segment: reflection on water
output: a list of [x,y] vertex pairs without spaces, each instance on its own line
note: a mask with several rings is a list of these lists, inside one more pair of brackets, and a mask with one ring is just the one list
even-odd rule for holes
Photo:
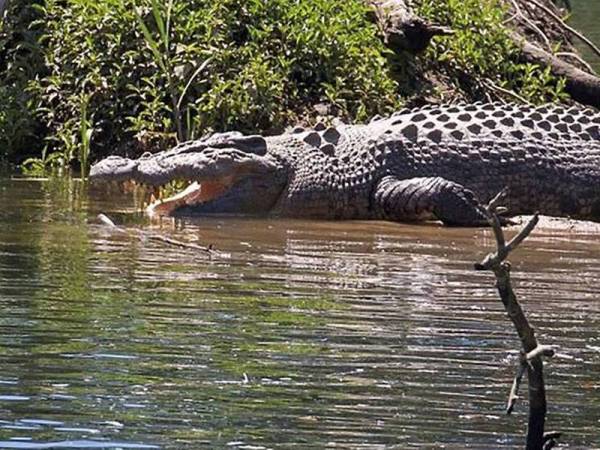
[[[571,0],[573,9],[569,23],[578,30],[583,32],[587,38],[591,40],[596,46],[600,47],[600,1],[596,0]],[[575,41],[584,58],[590,63],[597,73],[600,73],[600,56],[594,53],[589,47],[575,39]]]
[[[521,443],[526,420],[525,403],[510,417],[504,416],[504,404],[517,360],[518,343],[495,294],[491,276],[470,269],[494,242],[489,231],[363,222],[340,223],[216,218],[162,225],[161,233],[186,242],[213,243],[223,255],[210,259],[201,253],[109,230],[87,222],[102,210],[130,229],[160,229],[134,214],[126,214],[128,199],[87,199],[83,187],[75,182],[35,182],[0,180],[0,353],[0,448],[364,448],[512,448]],[[524,304],[544,344],[559,345],[562,355],[548,364],[549,428],[563,430],[571,446],[589,447],[600,443],[600,299],[600,244],[598,236],[539,231],[514,255],[515,279]]]

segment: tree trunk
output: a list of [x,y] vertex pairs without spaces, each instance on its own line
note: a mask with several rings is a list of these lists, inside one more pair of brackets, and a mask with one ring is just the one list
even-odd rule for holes
[[374,13],[374,20],[380,29],[382,34],[384,43],[392,50],[397,53],[404,51],[415,54],[419,53],[425,50],[434,36],[453,34],[449,28],[433,24],[415,15],[405,0],[367,0],[369,5],[373,7]]

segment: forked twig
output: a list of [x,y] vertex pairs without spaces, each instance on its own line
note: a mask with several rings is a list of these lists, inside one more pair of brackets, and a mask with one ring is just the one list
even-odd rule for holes
[[488,79],[482,80],[482,84],[486,86],[490,89],[497,92],[497,93],[502,94],[509,96],[523,104],[528,104],[532,103],[526,99],[515,92],[511,90],[503,88],[504,87],[499,86]]
[[591,74],[594,74],[595,72],[592,66],[580,56],[573,52],[557,52],[556,51],[555,56],[561,58],[561,59],[570,58],[574,59],[580,64],[587,69],[585,70]]
[[492,270],[496,278],[496,286],[505,309],[519,336],[523,348],[516,374],[512,384],[507,403],[506,413],[510,414],[514,409],[523,375],[527,371],[529,390],[529,419],[527,437],[527,450],[539,450],[555,441],[554,437],[545,440],[544,429],[546,410],[546,401],[544,381],[542,356],[554,356],[554,349],[549,346],[539,345],[535,336],[535,331],[530,325],[514,293],[510,279],[510,265],[506,260],[509,254],[517,248],[532,232],[539,220],[537,212],[520,231],[507,243],[498,216],[500,205],[506,198],[508,191],[505,189],[492,199],[484,211],[493,230],[496,241],[496,251],[487,255],[482,262],[474,265],[476,270]]
[[510,17],[518,17],[522,19],[529,27],[532,30],[541,38],[545,45],[548,49],[552,50],[552,46],[550,41],[546,35],[535,23],[524,14],[521,8],[516,0],[509,0],[514,9],[516,14]]

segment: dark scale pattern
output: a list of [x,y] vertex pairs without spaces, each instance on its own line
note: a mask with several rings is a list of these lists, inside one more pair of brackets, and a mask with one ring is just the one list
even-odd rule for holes
[[[296,184],[281,201],[280,208],[293,210],[295,204],[304,203],[308,195],[322,207],[311,207],[312,215],[322,217],[352,218],[381,217],[414,220],[437,214],[435,204],[443,198],[465,214],[466,198],[458,194],[461,186],[484,203],[506,186],[510,186],[511,194],[508,205],[512,214],[530,212],[540,209],[545,213],[559,215],[568,209],[568,215],[583,216],[600,197],[600,141],[580,125],[579,118],[585,118],[592,122],[587,111],[545,107],[537,108],[495,104],[476,105],[461,107],[409,110],[388,119],[380,119],[365,126],[342,126],[336,130],[340,136],[335,151],[340,165],[332,166],[325,154],[315,155],[308,147],[303,150],[304,158],[297,161],[302,167],[294,176]],[[322,180],[320,171],[327,173],[333,169],[339,175]],[[387,192],[386,209],[377,203],[383,200],[381,192]],[[387,191],[379,185],[387,175]],[[330,185],[332,179],[342,184],[340,189]],[[392,215],[389,205],[396,205],[399,209]],[[401,184],[394,187],[391,180],[400,180]],[[574,128],[564,125],[570,122],[579,126]],[[589,178],[596,180],[592,189]],[[569,114],[574,120],[563,120]],[[470,215],[469,221],[475,220],[476,216]],[[456,222],[455,216],[446,222]],[[411,184],[412,178],[420,182]]]
[[[327,218],[385,218],[397,220],[417,220],[434,216],[450,224],[480,224],[481,218],[480,202],[486,202],[506,185],[511,189],[507,204],[512,214],[538,211],[548,214],[600,219],[600,114],[584,109],[549,106],[539,107],[478,103],[469,105],[439,106],[400,111],[389,118],[379,118],[366,125],[340,125],[332,128],[321,123],[312,129],[296,129],[292,132],[270,137],[246,136],[234,132],[217,134],[198,141],[183,144],[171,150],[135,160],[113,157],[94,165],[91,176],[106,179],[133,179],[150,184],[162,184],[179,177],[203,182],[222,177],[252,186],[246,177],[259,177],[261,186],[272,186],[273,192],[260,191],[276,199],[271,211],[284,215]],[[251,200],[252,192],[245,189],[245,197]],[[218,210],[218,199],[213,202],[213,210]]]
[[[416,134],[420,135],[432,130],[440,130],[444,135],[452,137],[451,132],[455,130],[466,130],[464,138],[469,139],[473,136],[491,135],[496,138],[506,136],[513,136],[515,132],[530,136],[534,132],[559,134],[563,140],[566,134],[570,134],[569,139],[576,138],[586,139],[590,137],[596,140],[600,139],[600,120],[597,113],[587,109],[571,108],[567,110],[563,108],[551,106],[537,107],[497,104],[470,104],[470,105],[446,107],[427,107],[414,110],[405,110],[394,115],[392,119],[380,119],[376,125],[386,124],[391,128],[413,125],[417,127]],[[415,134],[415,130],[411,128],[411,134]],[[437,140],[437,134],[433,134],[433,138]],[[598,120],[597,124],[592,121]]]

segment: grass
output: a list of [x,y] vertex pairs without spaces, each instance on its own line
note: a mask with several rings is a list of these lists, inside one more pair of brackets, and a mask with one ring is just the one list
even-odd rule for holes
[[471,100],[484,99],[495,86],[514,91],[532,103],[564,100],[564,82],[539,67],[515,63],[517,51],[503,25],[505,10],[499,0],[422,0],[418,13],[456,29],[456,35],[444,39],[436,38],[426,54],[416,59],[408,55],[390,55],[380,39],[363,0],[187,0],[65,0],[28,1],[16,0],[10,4],[0,35],[0,156],[25,164],[35,174],[54,168],[66,172],[76,167],[84,176],[92,160],[113,153],[139,154],[146,150],[154,151],[213,131],[278,132],[298,122],[315,120],[314,104],[324,104],[330,114],[351,121],[364,121],[376,114],[387,114],[400,107],[414,92],[441,100],[447,97],[444,91],[421,92],[424,78],[444,78],[453,93]]

